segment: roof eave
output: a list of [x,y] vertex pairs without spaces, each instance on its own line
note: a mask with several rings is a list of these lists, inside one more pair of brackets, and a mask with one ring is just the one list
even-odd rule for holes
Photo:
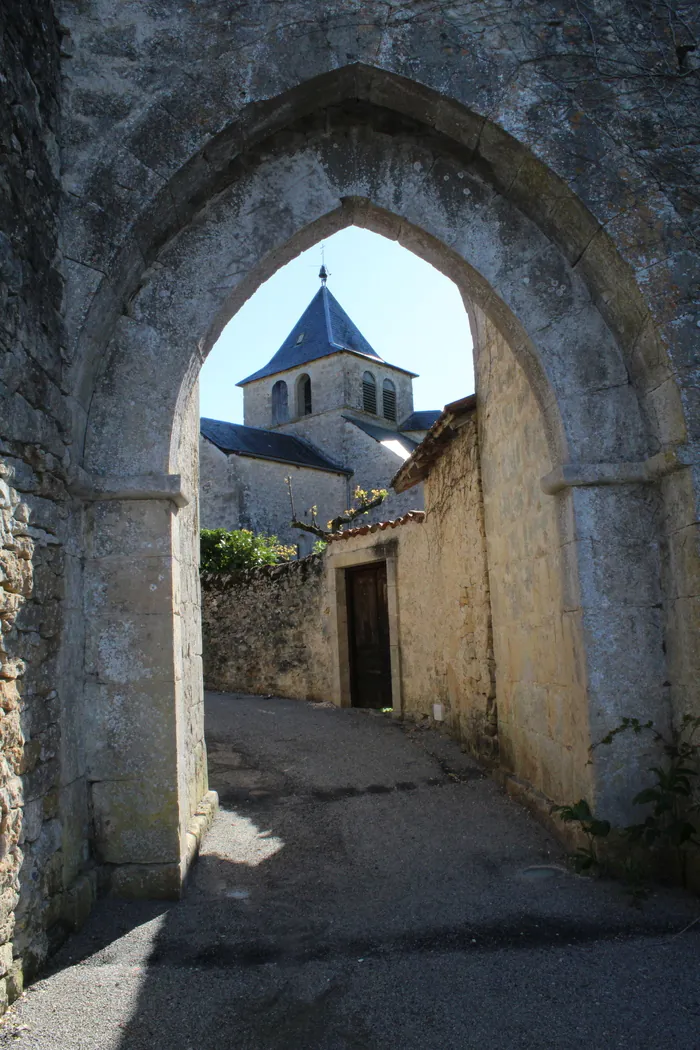
[[287,372],[297,372],[313,362],[342,353],[347,353],[379,366],[394,370],[413,378],[417,378],[419,374],[389,363],[380,358],[364,354],[360,351],[350,349],[333,344],[336,349],[331,353],[322,353],[315,357],[296,365],[260,375],[254,373],[245,379],[238,381],[235,385],[241,388],[251,383],[270,378],[276,375],[281,375]]
[[404,492],[425,480],[435,462],[443,453],[448,443],[455,437],[458,428],[456,425],[460,418],[474,411],[476,407],[476,395],[472,394],[447,404],[441,414],[411,456],[405,461],[391,480],[390,485],[397,494]]
[[306,469],[341,475],[351,476],[354,472],[348,469],[330,465],[326,466],[309,464],[287,459],[277,456],[223,448],[204,435],[202,435],[226,455],[234,455],[246,458],[258,459],[292,466],[302,469]]

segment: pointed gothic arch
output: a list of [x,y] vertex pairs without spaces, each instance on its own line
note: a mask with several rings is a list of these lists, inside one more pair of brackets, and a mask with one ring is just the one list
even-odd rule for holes
[[[144,667],[158,687],[159,727],[167,760],[144,805],[138,770],[117,779],[94,791],[99,851],[109,863],[160,866],[172,883],[181,869],[185,828],[204,784],[202,735],[197,716],[200,680],[196,602],[192,447],[196,424],[196,378],[200,363],[224,324],[260,283],[295,253],[351,222],[396,239],[456,281],[468,305],[478,346],[487,322],[509,346],[538,402],[552,465],[543,483],[559,510],[562,586],[581,663],[581,682],[588,706],[577,713],[581,747],[622,715],[628,696],[644,697],[642,715],[662,711],[665,670],[662,623],[651,609],[658,604],[659,567],[653,543],[655,505],[644,486],[661,442],[647,399],[651,365],[635,356],[624,334],[624,296],[634,295],[625,266],[615,255],[607,271],[579,266],[579,249],[567,248],[567,209],[546,222],[534,200],[514,200],[497,166],[510,167],[521,147],[493,125],[485,136],[504,145],[504,155],[486,166],[459,141],[473,116],[457,104],[436,131],[424,114],[441,101],[422,86],[374,72],[372,84],[383,83],[382,103],[358,101],[354,76],[352,98],[311,115],[309,99],[319,85],[305,84],[296,98],[278,98],[268,109],[286,123],[285,135],[274,135],[274,118],[252,129],[229,128],[207,146],[207,166],[176,171],[167,184],[182,205],[175,220],[164,218],[135,262],[129,244],[118,250],[86,313],[79,341],[82,357],[75,412],[86,489],[92,488],[88,528],[139,535],[173,561],[160,605],[150,624],[162,652],[175,654],[175,673],[144,641],[137,599],[129,612],[131,627],[119,635],[121,648],[92,698],[97,718],[109,706],[125,662]],[[592,789],[611,813],[620,800],[619,773],[600,759]],[[633,580],[604,578],[615,558],[623,565],[636,558],[636,577],[649,581],[646,606],[632,602]],[[93,609],[88,664],[116,624],[114,608]],[[634,669],[611,661],[609,637],[639,652]],[[526,152],[523,156],[567,202],[576,197]],[[247,163],[229,169],[226,148],[235,130]],[[129,818],[129,835],[105,822],[118,801]],[[143,565],[119,540],[125,575],[141,573]],[[629,542],[608,530],[611,519],[637,522]],[[343,97],[343,70],[330,79],[332,101]],[[135,828],[144,833],[137,857],[130,845]],[[175,726],[188,723],[190,737],[184,748]],[[104,571],[98,555],[88,563],[87,574]],[[131,693],[134,710],[144,701],[137,682]],[[95,780],[100,776],[102,755],[91,755]],[[265,222],[250,202],[266,200]],[[156,798],[160,815],[153,831]]]

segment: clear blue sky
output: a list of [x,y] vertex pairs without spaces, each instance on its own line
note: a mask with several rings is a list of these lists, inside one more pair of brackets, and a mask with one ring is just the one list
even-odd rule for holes
[[[362,229],[351,226],[324,241],[329,288],[380,356],[389,362],[420,374],[414,382],[415,409],[441,409],[444,404],[471,393],[474,388],[471,337],[467,316],[456,286],[431,266],[392,241]],[[319,287],[320,247],[316,245],[275,273],[244,305],[225,328],[203,366],[200,378],[200,407],[202,416],[234,422],[243,422],[243,392],[234,384],[267,363],[287,336]]]

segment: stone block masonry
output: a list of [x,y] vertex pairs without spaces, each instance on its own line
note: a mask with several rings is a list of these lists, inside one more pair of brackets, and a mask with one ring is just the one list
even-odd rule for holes
[[27,0],[21,4],[2,4],[0,16],[0,432],[0,1010],[21,991],[24,973],[33,973],[49,949],[85,916],[94,898],[95,880],[89,864],[86,787],[79,749],[74,746],[77,715],[75,680],[59,649],[63,628],[80,633],[79,615],[67,598],[67,582],[74,570],[74,548],[69,534],[67,480],[70,413],[64,385],[63,282],[59,268],[59,33],[49,0]]
[[204,574],[202,581],[202,615],[205,687],[217,691],[235,691],[321,701],[331,699],[333,656],[324,557],[316,555],[297,561],[235,574]]
[[[90,904],[94,892],[93,851],[117,866],[116,891],[166,872],[169,892],[179,892],[190,851],[189,827],[205,789],[196,562],[195,376],[223,324],[278,267],[339,228],[355,223],[397,240],[455,280],[476,324],[477,396],[494,408],[480,435],[496,658],[504,666],[503,760],[531,760],[532,784],[562,791],[566,725],[575,720],[577,746],[567,783],[587,783],[599,814],[624,824],[646,759],[633,740],[617,743],[580,775],[584,748],[631,714],[663,724],[699,709],[698,636],[698,226],[696,128],[700,10],[696,3],[529,4],[405,4],[251,0],[238,5],[5,0],[0,6],[0,616],[2,622],[0,752],[0,1008],[21,986],[20,958],[31,971]],[[268,622],[290,664],[284,691],[324,697],[324,629],[311,618],[314,570],[295,567],[310,602],[298,636],[279,618]],[[479,358],[479,343],[498,352],[503,339],[530,391],[509,403],[501,388],[511,364]],[[545,675],[546,635],[561,621],[573,631],[565,682],[555,661]],[[142,746],[150,730],[165,738],[143,769],[118,733],[121,723]],[[514,503],[502,475],[518,481],[520,461],[528,467],[528,487]],[[298,656],[311,646],[315,678],[304,680]],[[540,462],[546,471],[541,503],[534,476]],[[535,403],[544,428],[531,442]]]

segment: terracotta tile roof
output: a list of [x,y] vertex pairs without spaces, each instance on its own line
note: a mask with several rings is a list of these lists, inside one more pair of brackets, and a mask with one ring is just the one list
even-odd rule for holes
[[345,540],[354,537],[385,530],[390,528],[392,529],[412,521],[418,523],[422,523],[425,518],[425,511],[408,511],[406,514],[399,518],[371,524],[335,533],[328,536],[328,542],[332,542],[340,540]]

